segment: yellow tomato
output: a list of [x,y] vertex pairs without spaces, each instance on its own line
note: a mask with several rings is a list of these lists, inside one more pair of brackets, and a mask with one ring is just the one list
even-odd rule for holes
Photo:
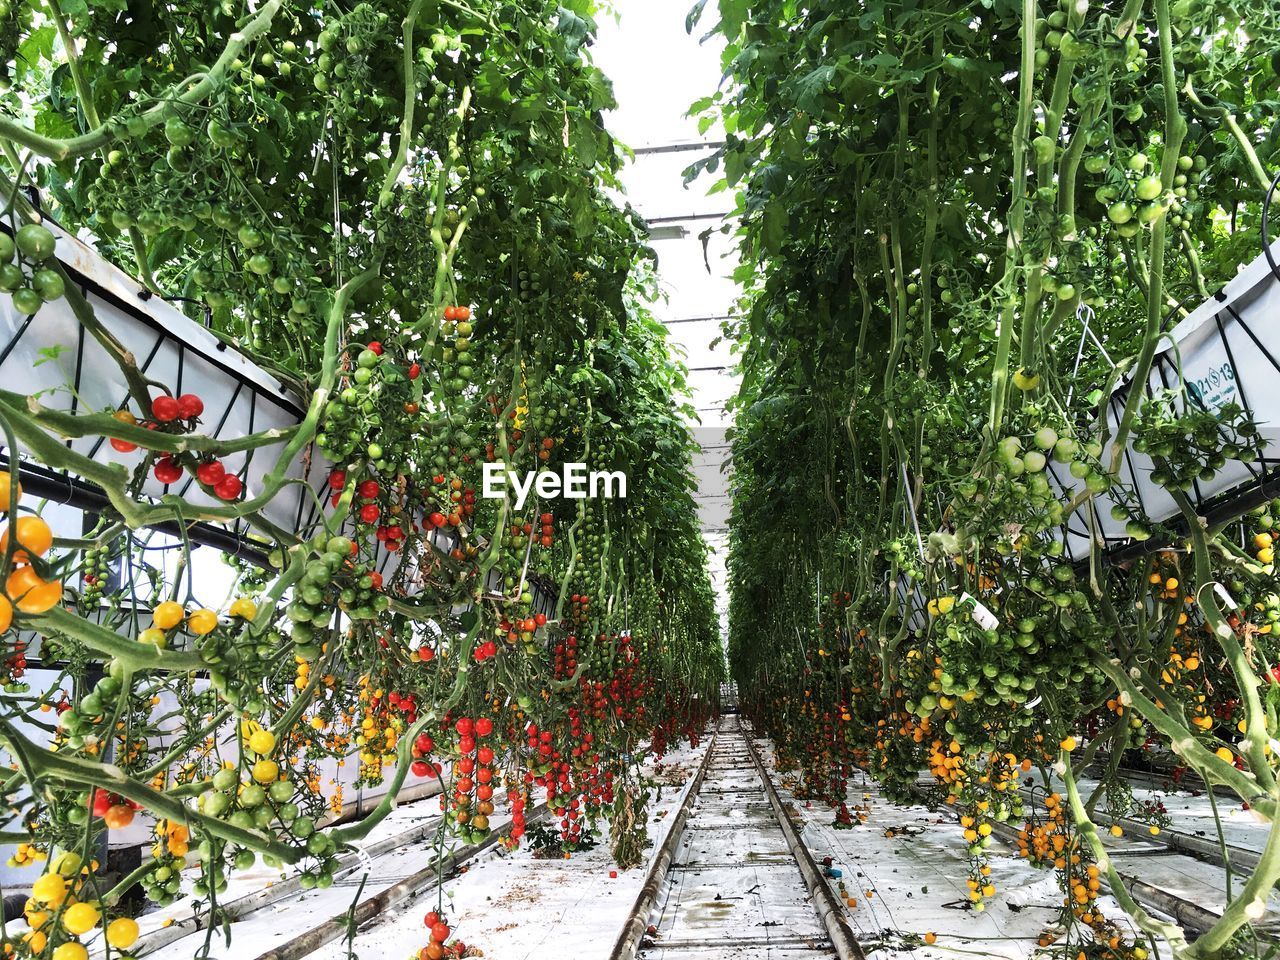
[[202,636],[211,632],[218,626],[218,616],[215,611],[205,608],[201,608],[191,613],[188,619],[188,627],[192,633]]
[[276,738],[270,731],[264,730],[258,730],[249,737],[249,748],[255,753],[262,755],[266,755],[271,753],[275,747],[276,743]]
[[253,620],[256,615],[257,610],[256,605],[251,599],[242,597],[235,600],[232,604],[229,611],[231,615],[246,620]]
[[1069,736],[1061,741],[1060,746],[1063,751],[1069,753],[1075,750],[1077,745],[1076,738]]
[[111,921],[106,930],[106,940],[114,948],[120,950],[128,949],[136,942],[139,936],[139,925],[133,918],[121,917]]
[[261,759],[253,764],[252,773],[253,778],[260,783],[268,783],[273,782],[277,779],[279,767],[277,763],[271,760],[265,759]]
[[56,873],[46,873],[36,880],[32,888],[31,896],[34,901],[52,906],[58,906],[65,900],[67,893],[67,884],[65,878]]
[[65,929],[70,933],[77,936],[85,934],[96,927],[101,918],[99,910],[90,903],[80,902],[67,907],[62,914],[62,923]]
[[88,951],[83,945],[77,942],[67,942],[58,946],[53,953],[53,960],[88,960]]
[[174,601],[168,600],[157,605],[153,611],[153,623],[162,630],[168,630],[180,624],[184,617],[185,612],[183,606]]

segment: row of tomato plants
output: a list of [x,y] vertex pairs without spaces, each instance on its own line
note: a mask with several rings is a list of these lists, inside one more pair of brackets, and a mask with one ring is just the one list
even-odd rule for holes
[[[130,955],[144,906],[191,893],[216,930],[230,875],[257,862],[299,870],[304,888],[331,886],[341,856],[386,817],[410,777],[441,781],[440,857],[456,842],[482,842],[507,815],[506,846],[518,845],[532,807],[542,801],[566,855],[614,819],[613,854],[628,869],[644,855],[644,758],[699,732],[714,709],[724,665],[692,489],[683,377],[646,305],[654,293],[639,220],[610,200],[619,152],[598,121],[611,90],[587,56],[594,4],[523,0],[497,5],[437,0],[326,4],[268,0],[254,8],[178,1],[138,11],[126,4],[0,3],[0,190],[4,197],[0,284],[18,314],[71,316],[115,364],[130,393],[115,409],[66,408],[56,397],[0,393],[5,455],[0,617],[8,684],[0,705],[0,744],[10,764],[2,838],[34,872],[24,920],[4,925],[0,946],[6,956],[81,960],[101,932],[108,954]],[[93,241],[95,249],[297,390],[306,408],[296,427],[213,440],[211,401],[150,377],[66,274],[44,216]],[[517,473],[577,463],[629,476],[626,499],[516,501],[482,496],[486,462]],[[149,529],[177,520],[247,529],[255,561],[228,555],[233,595],[216,601],[188,573],[208,550],[179,537],[177,563],[157,563]],[[63,471],[99,486],[109,502],[87,531],[58,529],[23,483],[25,464]],[[322,772],[350,765],[383,797],[363,819],[323,830],[344,799]],[[144,813],[152,835],[140,866],[123,875],[99,855],[106,830],[126,827]],[[442,903],[426,919],[422,958],[467,952]],[[266,508],[302,497],[319,501],[313,526],[282,530]],[[255,449],[275,458],[260,478],[228,467]],[[63,442],[84,435],[109,439],[94,459]],[[288,479],[325,462],[319,495]],[[196,504],[176,493],[188,480],[207,497]],[[157,499],[141,494],[148,481],[168,487]]]
[[[1280,873],[1274,625],[1280,601],[1273,556],[1277,505],[1245,500],[1205,522],[1194,494],[1231,461],[1249,463],[1268,453],[1259,426],[1272,411],[1244,409],[1240,392],[1208,407],[1179,383],[1145,391],[1160,336],[1261,252],[1263,201],[1277,163],[1275,5],[1246,2],[944,0],[793,4],[777,0],[721,0],[695,9],[725,40],[726,87],[695,106],[727,131],[725,146],[689,173],[723,170],[723,187],[735,190],[747,296],[727,332],[743,340],[743,386],[735,410],[729,660],[748,710],[778,744],[781,761],[798,771],[801,793],[831,802],[838,827],[857,819],[845,796],[849,775],[861,768],[904,803],[916,798],[917,775],[927,770],[935,798],[954,807],[970,858],[969,903],[978,912],[996,895],[987,852],[1002,824],[1014,828],[1020,854],[1059,875],[1063,909],[1040,942],[1064,957],[1251,956],[1267,952],[1252,930]],[[1122,769],[1135,763],[1200,774],[1269,825],[1259,864],[1230,886],[1222,918],[1198,935],[1152,915],[1128,895],[1103,843],[1134,819],[1155,835],[1168,824],[1158,803],[1135,800]],[[1122,453],[1129,448],[1152,458],[1150,483],[1173,497],[1174,516],[1149,516]],[[1106,882],[1130,921],[1098,908]],[[1103,539],[1099,511],[1124,534]],[[1267,393],[1262,383],[1240,387],[1257,404]]]

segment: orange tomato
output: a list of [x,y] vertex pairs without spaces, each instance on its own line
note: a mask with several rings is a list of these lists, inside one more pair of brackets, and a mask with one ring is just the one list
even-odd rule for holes
[[[0,514],[8,511],[13,494],[13,486],[15,485],[10,473],[6,471],[0,471]],[[16,498],[21,498],[22,494],[22,488],[20,482],[17,482]]]
[[43,581],[30,566],[14,568],[7,579],[5,590],[15,606],[23,613],[34,614],[44,613],[61,601],[63,589],[61,581]]
[[7,598],[0,596],[0,634],[8,629],[12,621],[13,607]]
[[53,535],[47,523],[39,516],[22,516],[17,519],[11,528],[6,529],[0,536],[0,555],[7,550],[11,530],[15,527],[17,544],[24,549],[15,549],[14,559],[19,562],[30,562],[30,553],[41,557],[52,547]]
[[135,815],[134,808],[128,804],[123,803],[110,806],[102,818],[109,829],[122,829],[128,826],[133,822]]

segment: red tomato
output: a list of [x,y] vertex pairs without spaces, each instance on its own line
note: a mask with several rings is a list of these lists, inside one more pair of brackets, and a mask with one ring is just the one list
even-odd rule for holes
[[168,395],[162,395],[152,399],[152,411],[157,421],[162,422],[170,422],[176,420],[180,414],[180,408],[178,400]]
[[156,479],[163,484],[168,485],[178,481],[182,477],[183,473],[181,466],[170,457],[166,456],[157,460],[153,467],[153,472]]
[[178,397],[177,401],[180,418],[186,420],[194,419],[202,415],[205,409],[203,401],[198,395],[187,393]]
[[243,491],[243,482],[236,474],[227,474],[215,485],[214,492],[219,498],[225,501],[229,501],[237,499]]
[[216,459],[202,462],[197,468],[196,473],[201,483],[210,486],[215,486],[227,475],[224,465]]

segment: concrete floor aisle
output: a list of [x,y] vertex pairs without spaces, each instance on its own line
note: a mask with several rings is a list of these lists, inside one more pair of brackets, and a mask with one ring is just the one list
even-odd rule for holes
[[735,714],[722,719],[705,777],[660,898],[656,935],[647,939],[639,955],[648,960],[758,960],[766,958],[836,957],[835,951],[809,897],[799,869],[771,807]]

